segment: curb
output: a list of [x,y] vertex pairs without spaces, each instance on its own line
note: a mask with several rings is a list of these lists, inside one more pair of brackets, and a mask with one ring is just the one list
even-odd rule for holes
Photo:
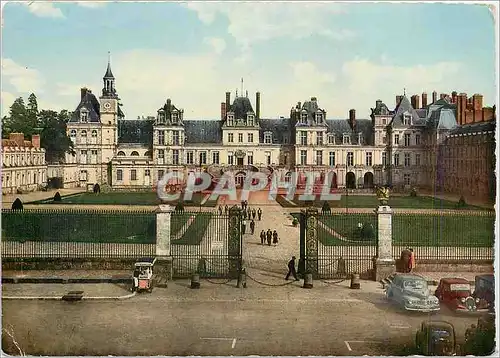
[[2,277],[2,283],[17,284],[21,283],[44,284],[60,284],[83,283],[130,283],[133,279],[129,277],[111,278],[71,278],[49,277],[40,277],[36,278],[30,277]]
[[[38,297],[34,296],[2,296],[1,299],[4,300],[47,300],[63,301],[62,296],[42,296]],[[102,297],[96,296],[83,296],[80,300],[94,300],[92,301],[101,300],[123,300],[131,298],[135,296],[136,292],[130,294],[122,296],[107,296],[109,297],[103,296]]]

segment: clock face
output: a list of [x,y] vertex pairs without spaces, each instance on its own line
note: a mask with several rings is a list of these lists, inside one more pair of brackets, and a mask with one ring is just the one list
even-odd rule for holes
[[103,105],[104,108],[108,110],[111,109],[111,103],[109,102],[105,102]]

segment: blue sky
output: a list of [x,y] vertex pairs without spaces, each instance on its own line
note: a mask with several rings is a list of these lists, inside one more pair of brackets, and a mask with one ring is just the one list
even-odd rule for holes
[[80,87],[87,86],[99,94],[109,51],[116,84],[127,118],[134,119],[141,115],[155,115],[158,108],[169,98],[180,108],[185,108],[185,118],[219,118],[220,102],[224,100],[226,91],[241,91],[241,77],[245,78],[243,88],[254,101],[256,90],[262,93],[262,117],[287,116],[292,105],[315,96],[330,118],[346,118],[349,108],[356,108],[359,117],[367,118],[376,100],[381,99],[393,108],[396,94],[419,94],[435,90],[439,93],[463,92],[484,94],[484,103],[491,106],[496,100],[495,59],[495,31],[492,13],[487,6],[458,4],[324,3],[171,3],[161,2],[141,3],[85,2],[47,3],[35,1],[31,5],[15,3],[3,4],[2,59],[2,114],[6,113],[14,98],[36,92],[41,107],[73,110],[78,104]]

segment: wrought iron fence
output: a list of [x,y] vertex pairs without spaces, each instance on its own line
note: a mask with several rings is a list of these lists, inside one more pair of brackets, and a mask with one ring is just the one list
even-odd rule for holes
[[392,220],[392,235],[393,255],[394,259],[400,258],[401,251],[407,248],[413,248],[417,260],[427,259],[432,260],[493,260],[495,212],[469,211],[464,212],[416,213],[394,213]]
[[65,257],[69,258],[84,257],[127,257],[146,256],[154,254],[156,238],[156,214],[148,211],[107,211],[68,209],[63,211],[51,209],[26,209],[21,211],[2,210],[2,256],[7,257]]

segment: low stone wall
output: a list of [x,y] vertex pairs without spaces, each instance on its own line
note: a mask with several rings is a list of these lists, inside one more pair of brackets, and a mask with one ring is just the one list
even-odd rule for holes
[[417,260],[414,272],[462,272],[485,273],[490,273],[494,272],[493,260],[424,260],[419,261]]
[[45,258],[42,257],[38,258],[2,258],[2,270],[129,270],[133,271],[134,264],[137,260],[133,258]]

